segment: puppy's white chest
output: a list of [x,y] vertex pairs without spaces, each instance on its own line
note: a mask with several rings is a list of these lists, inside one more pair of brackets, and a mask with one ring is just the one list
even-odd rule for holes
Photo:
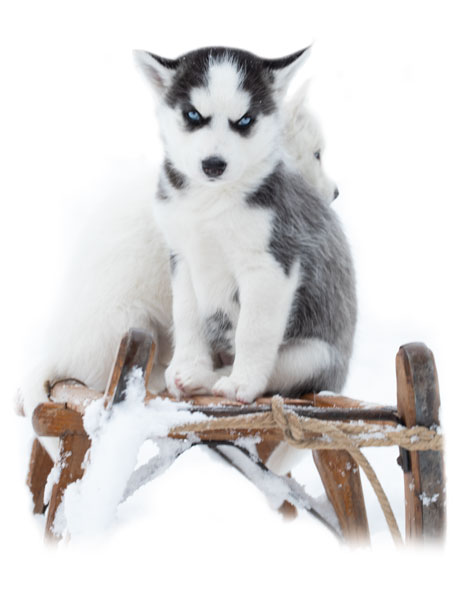
[[236,272],[257,253],[265,253],[268,247],[272,223],[272,217],[269,211],[248,207],[243,195],[227,192],[214,194],[202,189],[178,194],[170,201],[156,205],[156,216],[166,236],[169,246],[175,253],[179,253],[190,262],[205,266],[211,272],[214,265],[224,265],[226,271]]

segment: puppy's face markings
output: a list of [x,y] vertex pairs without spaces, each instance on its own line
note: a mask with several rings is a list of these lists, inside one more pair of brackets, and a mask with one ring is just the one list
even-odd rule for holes
[[[172,134],[172,140],[179,139],[181,146],[186,149],[185,157],[181,156],[173,146],[172,155],[176,154],[175,162],[188,177],[199,181],[213,183],[237,180],[242,174],[243,169],[247,167],[248,158],[254,151],[254,135],[259,134],[260,114],[259,106],[255,106],[250,92],[244,89],[244,79],[237,64],[230,59],[224,58],[219,61],[210,59],[202,85],[193,87],[182,101],[176,103],[172,110],[179,125],[179,131]],[[221,169],[205,169],[215,159]]]
[[[238,181],[246,172],[251,172],[275,153],[280,130],[277,109],[292,72],[305,51],[301,51],[283,59],[266,60],[244,51],[226,48],[206,48],[191,52],[175,60],[164,59],[142,51],[138,52],[138,59],[158,93],[159,103],[159,123],[167,157],[175,170],[191,180],[214,185]],[[222,168],[205,169],[214,157]]]

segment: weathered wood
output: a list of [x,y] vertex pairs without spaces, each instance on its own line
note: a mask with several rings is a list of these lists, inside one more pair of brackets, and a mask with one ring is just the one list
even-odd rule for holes
[[280,438],[276,439],[262,436],[261,441],[256,444],[257,453],[262,463],[266,465],[270,457],[280,442]]
[[[316,418],[322,418],[334,420],[366,420],[393,423],[399,423],[399,417],[396,407],[363,404],[351,399],[351,408],[346,405],[348,398],[331,396],[320,401],[311,399],[296,399],[284,398],[284,404],[292,407],[296,413]],[[255,412],[268,412],[271,408],[271,398],[260,398],[252,405],[247,405],[219,397],[207,396],[197,396],[184,400],[192,406],[187,410],[202,411],[209,416],[233,416]],[[51,390],[51,400],[60,403],[65,403],[67,407],[83,413],[87,402],[103,397],[102,393],[79,385],[62,381],[54,385]],[[158,396],[147,392],[145,399],[146,404],[156,397],[165,397],[176,402],[176,400],[164,392]]]
[[[213,441],[222,442],[233,441],[240,438],[249,437],[260,437],[264,439],[274,441],[275,445],[282,441],[282,432],[278,429],[213,429],[196,433],[197,438],[203,441]],[[168,436],[175,439],[185,439],[188,434],[179,433],[171,434]]]
[[[347,451],[323,450],[313,450],[312,455],[326,492],[327,496],[335,511],[345,540],[351,543],[370,543],[370,536],[365,503],[358,464]],[[313,404],[325,412],[335,409],[337,417],[343,413],[345,418],[352,420],[367,420],[379,418],[393,419],[394,408],[380,416],[381,408],[341,396],[322,396],[314,394],[309,396],[313,400]]]
[[310,393],[302,396],[301,399],[305,402],[310,402],[317,407],[325,407],[348,408],[346,409],[356,408],[371,409],[376,407],[377,405],[354,399],[345,396],[334,394],[324,394]]
[[48,436],[61,437],[68,433],[84,435],[85,431],[83,425],[83,417],[80,412],[67,408],[65,404],[49,402],[38,405],[35,409],[32,416],[32,423],[35,433],[39,436]]
[[[445,487],[443,455],[440,451],[413,451],[401,450],[400,457],[404,472],[406,511],[406,540],[421,540],[426,541],[443,538],[445,531]],[[421,425],[427,427],[438,426],[440,399],[436,367],[432,352],[423,343],[411,343],[401,347],[396,357],[397,399],[398,410],[405,426]]]
[[104,397],[104,393],[87,387],[70,379],[58,381],[50,387],[49,400],[56,403],[64,403],[68,409],[69,408],[83,414],[87,406],[96,400]]
[[61,468],[59,477],[57,481],[53,486],[48,508],[46,522],[46,537],[51,540],[59,539],[59,535],[54,532],[53,528],[56,514],[63,497],[65,491],[68,485],[82,477],[84,471],[82,466],[86,453],[90,446],[90,439],[85,435],[73,433],[69,433],[61,437],[60,446],[60,456],[58,462]]
[[349,453],[345,451],[321,450],[313,450],[313,457],[328,497],[337,515],[344,538],[349,542],[369,543],[370,536],[365,504],[361,482],[359,468]]
[[123,399],[127,384],[127,380],[132,369],[136,367],[142,369],[143,372],[145,387],[147,383],[152,369],[156,349],[156,345],[150,332],[139,329],[130,329],[126,335],[122,338],[106,389],[105,398],[105,407],[118,403]]
[[[283,398],[284,404],[290,404],[296,406],[309,406],[352,409],[359,408],[372,410],[380,407],[374,404],[370,404],[357,400],[338,395],[330,395],[308,394],[298,398]],[[256,407],[269,406],[271,397],[261,397],[255,400],[253,404],[249,405],[217,396],[206,395],[188,397],[180,401],[189,401],[192,405],[201,407],[212,406],[233,406],[241,408],[252,408]],[[158,395],[151,395],[147,396],[147,401],[157,397],[173,398],[166,390]],[[392,407],[382,407],[386,409]]]
[[32,494],[33,504],[33,512],[36,514],[43,514],[46,507],[43,500],[45,487],[48,476],[53,466],[53,461],[45,449],[41,444],[37,438],[33,443],[30,459],[28,476],[26,482]]
[[[39,436],[59,436],[67,432],[84,434],[83,419],[84,405],[50,402],[38,405],[34,412],[32,420],[35,431]],[[349,410],[341,408],[336,409],[295,406],[294,411],[297,415],[326,420],[360,420],[382,424],[394,424],[396,420],[393,416],[393,411],[388,412],[384,410],[354,409]],[[269,411],[270,407],[255,408],[250,406],[240,409],[236,407],[209,407],[192,405],[191,410],[201,412],[206,415],[206,419],[219,417],[238,416],[245,414],[261,414],[265,409]],[[278,429],[242,429],[234,430],[230,428],[221,430],[215,429],[199,436],[205,439],[216,435],[215,439],[230,439],[239,435],[266,433],[272,439],[281,439],[281,434]]]
[[[336,421],[360,421],[374,422],[384,425],[394,425],[400,423],[400,418],[395,407],[356,408],[330,407],[326,406],[318,407],[307,405],[293,404],[291,399],[285,400],[284,409],[290,410],[297,415],[303,417]],[[242,405],[241,407],[234,406],[230,406],[228,400],[225,400],[225,405],[220,405],[209,406],[193,404],[188,408],[189,412],[202,412],[208,417],[216,418],[223,417],[230,417],[253,414],[258,415],[272,410],[272,406],[268,398],[268,404],[263,404],[259,406]]]

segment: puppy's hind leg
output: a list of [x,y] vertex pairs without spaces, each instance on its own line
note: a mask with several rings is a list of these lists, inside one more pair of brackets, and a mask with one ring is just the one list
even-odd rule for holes
[[[335,388],[338,372],[336,368],[336,351],[327,343],[318,339],[306,339],[297,343],[287,345],[280,349],[277,361],[268,385],[269,393],[280,394],[293,397],[309,392]],[[309,451],[295,448],[284,442],[280,442],[273,450],[266,463],[267,467],[279,475],[286,474],[299,464]]]
[[344,372],[336,350],[332,345],[320,339],[314,338],[309,338],[293,343],[284,345],[280,350],[268,385],[268,391],[288,396],[311,392],[318,392],[322,390],[336,391],[342,387],[344,379]]

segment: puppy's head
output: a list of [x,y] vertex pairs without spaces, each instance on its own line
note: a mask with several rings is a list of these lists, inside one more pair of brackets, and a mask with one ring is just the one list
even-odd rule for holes
[[336,183],[327,175],[323,162],[325,143],[320,124],[316,117],[307,106],[307,100],[308,82],[306,82],[292,97],[285,105],[283,119],[284,145],[307,183],[313,188],[318,197],[329,204],[335,200],[339,193]]
[[272,158],[280,143],[281,131],[280,108],[291,78],[308,54],[306,49],[280,59],[262,59],[250,53],[236,49],[215,47],[196,50],[172,61],[144,51],[135,51],[136,58],[156,92],[158,103],[158,115],[162,137],[167,158],[177,170],[190,179],[215,186],[221,183],[229,183],[237,181],[247,174],[251,175]]

